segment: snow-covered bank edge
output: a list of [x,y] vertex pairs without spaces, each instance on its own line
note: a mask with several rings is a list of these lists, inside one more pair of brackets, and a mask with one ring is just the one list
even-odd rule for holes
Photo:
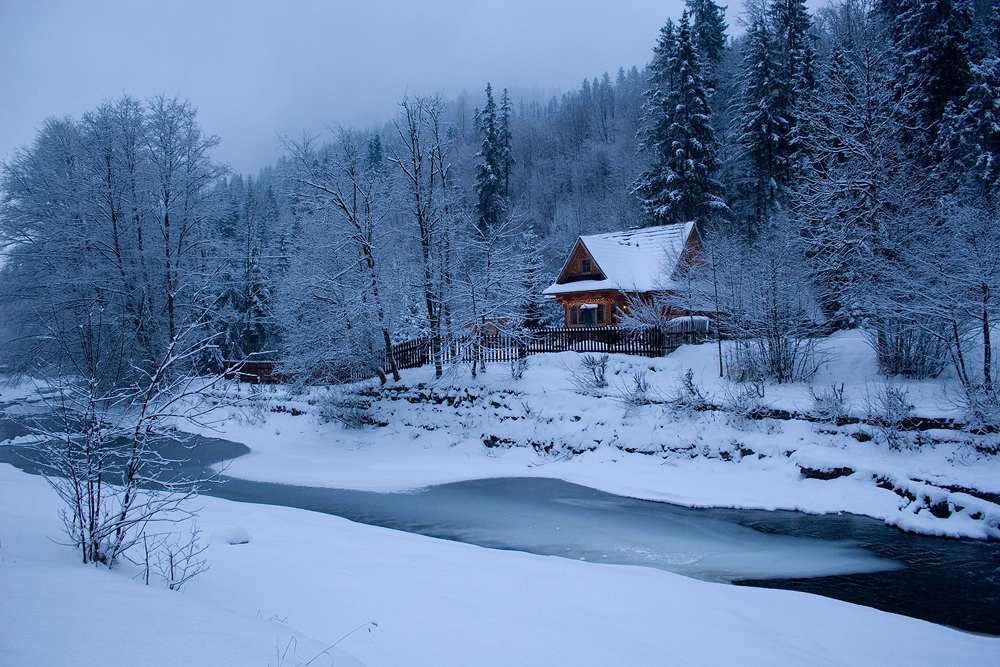
[[[436,381],[430,367],[405,371],[400,385],[370,392],[368,418],[380,425],[350,428],[318,418],[329,409],[330,391],[319,389],[303,395],[273,388],[262,391],[259,418],[227,420],[217,432],[203,432],[245,443],[253,452],[228,468],[227,475],[263,481],[393,492],[472,478],[511,476],[549,476],[626,496],[690,506],[796,510],[812,513],[848,512],[870,516],[909,531],[951,537],[1000,538],[1000,457],[992,453],[1000,444],[1000,435],[940,429],[908,431],[900,441],[888,442],[871,423],[762,418],[748,419],[729,409],[701,411],[676,406],[670,399],[688,368],[699,390],[715,404],[728,407],[742,386],[719,379],[714,346],[685,346],[662,360],[610,355],[605,389],[581,390],[574,377],[581,355],[570,353],[531,356],[523,378],[513,379],[506,365],[494,365],[475,382],[460,372]],[[902,382],[878,377],[869,347],[850,331],[827,341],[830,356],[840,361],[826,365],[813,383],[766,386],[760,404],[775,412],[810,413],[813,389],[840,383],[854,414],[881,387],[892,386],[914,403],[913,416],[942,421],[961,417],[942,381]],[[649,386],[650,404],[630,404],[621,397],[640,372]]]
[[[358,626],[364,626],[312,665],[481,665],[733,665],[805,664],[810,665],[993,665],[1000,650],[1000,641],[834,600],[800,593],[706,583],[648,568],[597,564],[488,549],[357,524],[336,517],[294,509],[200,498],[199,524],[212,539],[207,555],[212,568],[176,593],[130,580],[128,567],[112,572],[78,564],[73,550],[59,545],[58,501],[42,479],[0,464],[0,592],[4,621],[0,626],[0,662],[23,666],[90,663],[161,665],[301,665]],[[249,540],[233,546],[225,537],[240,528]]]
[[[335,411],[340,388],[294,393],[285,388],[241,388],[257,407],[253,417],[238,411],[201,434],[245,443],[252,451],[229,466],[225,474],[254,480],[389,492],[476,478],[515,476],[552,477],[621,495],[688,506],[795,510],[817,514],[847,512],[869,516],[909,531],[946,537],[1000,538],[1000,435],[947,429],[911,430],[898,434],[882,429],[864,413],[888,389],[912,404],[911,417],[943,423],[962,420],[952,387],[942,380],[908,381],[878,376],[873,353],[859,332],[842,332],[822,342],[821,351],[828,360],[811,384],[747,385],[720,380],[715,345],[685,346],[661,359],[609,355],[606,388],[580,386],[581,354],[571,353],[531,355],[521,378],[514,378],[506,364],[495,364],[473,381],[467,367],[455,368],[438,380],[430,367],[404,371],[401,383],[378,390],[369,382],[363,417],[374,424],[352,429],[320,418]],[[832,386],[840,389],[848,419],[776,419],[816,413],[816,396]],[[709,409],[676,399],[687,375]],[[30,398],[28,389],[0,387],[0,401]],[[626,400],[640,375],[648,388],[644,401]]]
[[[60,500],[42,478],[22,473],[5,464],[0,466],[0,664],[21,666],[106,664],[158,666],[191,665],[232,666],[282,664],[279,655],[288,648],[286,664],[301,664],[329,646],[276,619],[234,608],[223,598],[167,590],[163,585],[143,585],[137,568],[125,561],[114,570],[81,564],[77,551],[66,546],[59,515]],[[336,648],[329,652],[339,666],[361,665],[352,656]],[[207,507],[211,499],[192,501],[205,506],[203,525],[218,526],[218,513]],[[209,551],[218,556],[224,541],[215,538]]]

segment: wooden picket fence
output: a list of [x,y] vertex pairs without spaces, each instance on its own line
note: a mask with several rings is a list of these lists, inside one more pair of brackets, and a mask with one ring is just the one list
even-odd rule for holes
[[[442,340],[436,355],[432,347],[432,340],[426,337],[404,341],[393,346],[393,354],[398,370],[415,368],[434,363],[437,358],[444,365],[472,363],[474,359],[490,363],[513,361],[533,354],[572,351],[591,354],[614,353],[651,357],[665,356],[682,345],[704,342],[709,332],[685,327],[676,327],[671,332],[657,326],[637,330],[610,327],[543,328],[529,329],[516,333],[481,334],[477,337],[453,338]],[[227,362],[226,378],[254,384],[273,384],[290,380],[277,370],[278,361],[246,361],[242,362]],[[382,371],[390,373],[390,363],[385,359]]]
[[[572,328],[547,328],[529,329],[516,333],[481,334],[478,338],[471,337],[459,340],[443,340],[437,355],[433,354],[430,338],[414,339],[394,346],[393,353],[399,369],[415,368],[434,362],[436,356],[443,364],[470,363],[476,358],[485,362],[509,362],[532,354],[571,351],[586,353],[616,353],[650,357],[659,357],[670,353],[682,345],[703,342],[708,334],[704,331],[669,331],[656,327],[637,330],[614,327],[597,328],[576,327]],[[388,373],[389,365],[387,361],[383,368]]]

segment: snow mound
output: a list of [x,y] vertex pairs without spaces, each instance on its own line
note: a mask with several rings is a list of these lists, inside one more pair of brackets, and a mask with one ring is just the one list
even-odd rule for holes
[[249,534],[245,528],[236,524],[224,524],[217,527],[212,531],[211,539],[212,543],[223,542],[232,545],[248,544],[250,540]]

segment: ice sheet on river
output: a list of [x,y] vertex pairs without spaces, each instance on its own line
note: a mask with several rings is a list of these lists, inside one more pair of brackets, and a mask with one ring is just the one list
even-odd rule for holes
[[230,479],[219,494],[237,499],[249,497],[337,514],[356,521],[494,548],[511,549],[597,562],[650,566],[706,580],[723,580],[815,577],[884,571],[902,567],[896,561],[880,558],[850,542],[768,534],[724,520],[711,518],[706,511],[620,497],[553,479],[501,478],[446,484],[407,493],[383,493],[271,485]]

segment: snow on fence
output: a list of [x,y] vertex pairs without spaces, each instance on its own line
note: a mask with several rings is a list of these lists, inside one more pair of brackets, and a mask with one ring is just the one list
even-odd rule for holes
[[663,326],[664,331],[671,333],[700,333],[706,335],[708,334],[710,325],[710,318],[703,316],[684,316],[671,319]]
[[[651,357],[659,357],[671,352],[681,345],[702,342],[708,335],[707,326],[697,322],[692,326],[678,326],[672,331],[656,327],[634,330],[615,327],[588,327],[529,329],[516,333],[482,334],[477,338],[443,341],[437,355],[433,354],[429,337],[412,340],[392,347],[398,369],[419,367],[434,362],[436,356],[445,364],[472,363],[473,359],[480,359],[486,362],[508,362],[531,354],[570,351],[589,353],[617,353]],[[387,362],[383,370],[389,371]]]
[[[393,345],[393,356],[399,369],[417,368],[434,362],[436,357],[443,364],[471,363],[475,359],[487,362],[509,362],[532,354],[571,351],[586,353],[616,353],[650,357],[664,356],[684,344],[700,343],[708,337],[708,322],[696,322],[692,324],[689,318],[683,318],[688,323],[674,322],[663,328],[625,329],[617,327],[588,327],[527,329],[517,333],[496,333],[458,339],[447,339],[441,342],[439,351],[434,355],[430,338],[418,338]],[[277,361],[245,361],[241,362],[227,362],[226,378],[254,384],[272,384],[291,380],[276,370]],[[386,360],[383,364],[384,373],[390,371],[390,364]]]

